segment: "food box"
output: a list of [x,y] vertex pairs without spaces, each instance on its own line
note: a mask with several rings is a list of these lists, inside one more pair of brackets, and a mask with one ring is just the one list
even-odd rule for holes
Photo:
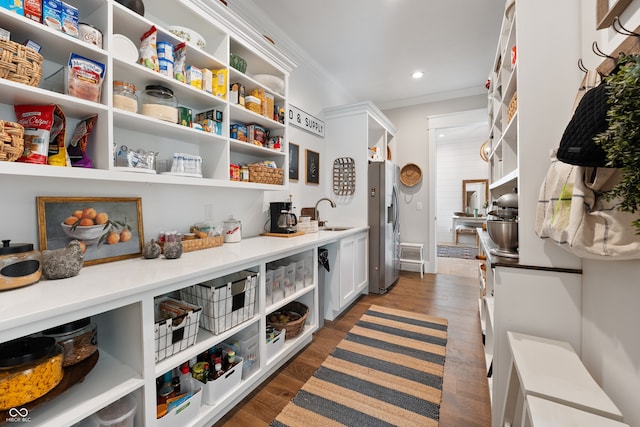
[[[42,22],[42,0],[24,0],[24,16],[39,23]],[[22,4],[19,0],[17,3]]]
[[237,139],[237,140],[247,142],[247,129],[246,125],[237,123],[235,123],[230,125],[230,138]]
[[217,122],[222,122],[223,120],[223,112],[219,110],[212,109],[201,113],[196,114],[196,121],[207,120],[213,120]]
[[240,83],[232,83],[230,86],[229,101],[234,104],[237,104],[243,106],[245,105],[245,86]]
[[274,338],[267,339],[266,344],[266,357],[267,363],[283,349],[284,347],[286,332],[286,328],[276,332],[276,334]]
[[42,23],[50,27],[55,30],[62,31],[62,5],[61,1],[57,0],[44,0],[42,3]]
[[274,95],[269,93],[265,93],[265,101],[262,106],[262,115],[271,119],[274,119],[274,103],[275,105]]
[[204,68],[203,70],[202,68],[202,89],[207,92],[209,93],[213,93],[213,74],[211,70],[209,69]]
[[24,9],[23,5],[22,0],[0,0],[0,7],[14,12],[20,15],[24,15]]
[[[166,358],[187,348],[195,343],[198,331],[198,327],[202,311],[201,307],[197,305],[167,297],[161,297],[154,300],[155,308],[155,325],[154,329],[155,337],[155,361],[157,362]],[[174,312],[176,317],[167,318],[163,313],[164,308],[169,309],[170,307],[177,308]]]
[[222,135],[222,124],[221,122],[217,122],[209,119],[204,119],[206,120],[201,120],[197,122],[200,126],[201,125],[204,131],[217,134],[218,135]]
[[192,125],[192,110],[187,107],[181,106],[179,107],[178,108],[178,123],[182,125],[182,126],[191,127]]
[[186,69],[186,82],[190,85],[199,89],[202,89],[203,74],[201,69],[195,66],[189,65]]
[[213,406],[229,395],[235,393],[236,389],[241,384],[243,365],[243,361],[242,357],[236,356],[238,363],[228,370],[220,377],[205,384],[201,383],[203,387],[203,395],[202,400],[205,404]]
[[79,37],[78,26],[78,9],[71,5],[61,1],[62,7],[61,19],[62,25],[62,31],[67,34],[73,37]]
[[191,397],[172,409],[165,415],[156,421],[156,425],[159,427],[171,427],[188,425],[191,421],[197,417],[201,404],[203,393],[203,384],[196,380],[191,380],[190,383],[191,392],[193,393]]
[[214,95],[218,96],[224,99],[226,97],[228,73],[228,69],[222,69],[214,72],[214,80],[213,84],[214,88]]
[[253,124],[247,125],[247,134],[248,142],[254,145],[265,146],[267,141],[268,135],[268,131],[263,127]]
[[207,281],[181,290],[180,294],[182,299],[196,305],[203,307],[203,315],[200,321],[201,327],[215,334],[219,334],[252,318],[255,313],[255,304],[257,292],[258,273],[250,271],[242,271]]

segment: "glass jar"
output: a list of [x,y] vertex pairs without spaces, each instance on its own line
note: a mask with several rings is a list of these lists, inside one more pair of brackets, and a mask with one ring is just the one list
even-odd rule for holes
[[39,398],[47,393],[60,383],[63,377],[62,361],[63,357],[63,348],[56,343],[55,339],[48,337],[25,337],[0,344],[0,390],[5,390],[0,395],[0,410],[6,410],[24,405]]
[[43,331],[40,335],[53,338],[63,347],[64,352],[63,367],[71,366],[84,360],[96,352],[98,348],[97,339],[97,328],[95,324],[90,321],[90,318],[85,318]]
[[241,235],[242,229],[240,221],[230,217],[228,220],[224,221],[224,243],[232,243],[241,241]]
[[160,85],[148,85],[142,93],[141,98],[141,113],[144,115],[173,123],[178,123],[178,102],[171,89],[165,87]]
[[136,95],[136,87],[131,83],[123,81],[113,81],[113,107],[121,109],[131,112],[137,112],[138,108],[138,99]]

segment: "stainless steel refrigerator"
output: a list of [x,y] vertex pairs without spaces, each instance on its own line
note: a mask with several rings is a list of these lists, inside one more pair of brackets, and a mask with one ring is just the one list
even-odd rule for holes
[[368,220],[370,228],[369,243],[369,293],[383,294],[398,280],[400,264],[399,256],[400,231],[398,201],[399,166],[389,161],[369,163],[368,178],[369,189]]

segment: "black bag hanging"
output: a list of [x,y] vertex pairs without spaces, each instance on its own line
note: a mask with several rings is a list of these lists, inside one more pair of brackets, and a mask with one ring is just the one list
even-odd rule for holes
[[608,105],[608,87],[604,78],[599,85],[585,93],[575,110],[574,114],[564,132],[557,153],[558,160],[569,164],[588,167],[604,167],[607,161],[605,151],[594,142],[594,137],[608,129],[607,117]]

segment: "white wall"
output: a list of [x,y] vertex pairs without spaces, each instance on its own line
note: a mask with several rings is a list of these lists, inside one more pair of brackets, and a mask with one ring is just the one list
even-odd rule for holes
[[[632,426],[640,426],[640,408],[638,404],[640,393],[640,340],[636,329],[640,323],[640,311],[637,306],[640,301],[640,288],[638,281],[640,274],[640,261],[614,262],[600,262],[583,260],[583,303],[582,358],[589,371],[619,407],[625,418],[625,422]],[[583,7],[582,59],[588,68],[595,68],[602,60],[591,52],[591,43],[596,41],[603,52],[610,52],[618,46],[624,38],[610,29],[595,32],[595,0],[584,0]],[[640,1],[634,0],[621,16],[621,22],[627,28],[635,30],[640,23]]]
[[[400,185],[401,194],[400,198],[401,238],[428,245],[428,240],[429,184],[428,180],[429,162],[428,117],[433,116],[477,109],[486,108],[487,100],[486,95],[477,95],[468,97],[385,110],[383,112],[397,128],[397,133],[392,143],[393,161],[401,166],[409,162],[419,165],[423,173],[423,180],[416,186],[410,188]],[[435,255],[425,251],[427,262],[435,263]],[[418,209],[420,203],[423,209]]]
[[[436,211],[437,223],[436,234],[437,242],[448,242],[453,243],[452,224],[452,213],[462,211],[462,180],[488,179],[488,164],[481,159],[479,153],[479,148],[488,134],[488,126],[484,126],[484,139],[470,138],[465,138],[453,140],[437,140],[437,171],[436,182],[437,194]],[[471,236],[461,236],[460,243],[475,243],[475,238]]]

